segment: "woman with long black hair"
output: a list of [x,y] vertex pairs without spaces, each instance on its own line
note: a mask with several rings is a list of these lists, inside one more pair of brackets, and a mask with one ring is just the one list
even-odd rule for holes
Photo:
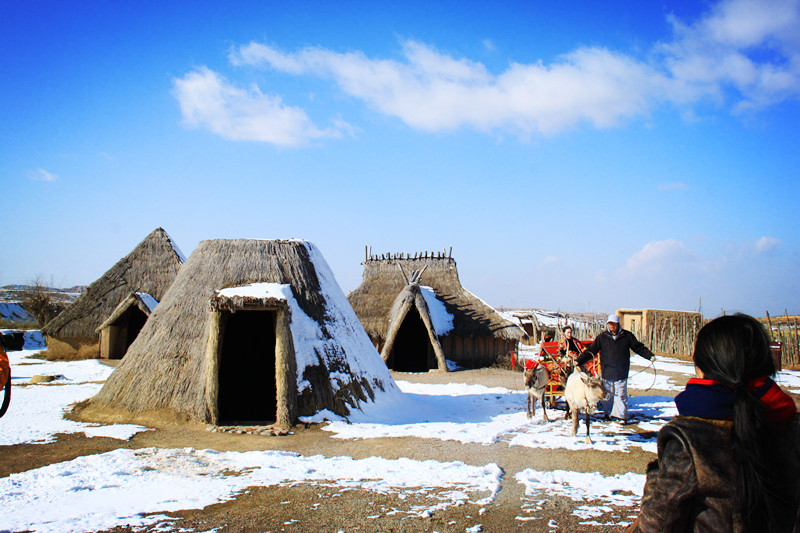
[[697,375],[675,399],[679,415],[660,430],[658,437],[658,459],[649,464],[640,515],[628,531],[638,532],[680,532],[697,531],[742,532],[785,532],[800,531],[798,508],[800,501],[800,425],[795,402],[773,380],[775,366],[769,346],[769,339],[762,324],[750,316],[740,314],[716,318],[698,332],[693,358]]

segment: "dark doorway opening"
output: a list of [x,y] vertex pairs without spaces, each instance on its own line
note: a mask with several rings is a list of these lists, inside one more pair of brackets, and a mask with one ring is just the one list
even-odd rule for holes
[[141,331],[149,316],[135,305],[131,305],[116,321],[108,326],[105,330],[105,335],[108,335],[107,348],[108,352],[106,356],[110,359],[122,359],[131,345],[135,340]]
[[426,327],[416,307],[412,306],[399,329],[394,342],[390,359],[393,363],[391,368],[396,371],[405,372],[426,372],[431,369],[430,363],[432,348]]
[[239,311],[234,313],[228,313],[221,345],[218,404],[220,425],[263,425],[275,423],[277,407],[275,350],[276,342],[275,324],[276,311]]
[[148,316],[136,306],[131,306],[131,307],[126,314],[129,314],[127,330],[127,334],[125,352],[135,340],[144,326],[148,318]]

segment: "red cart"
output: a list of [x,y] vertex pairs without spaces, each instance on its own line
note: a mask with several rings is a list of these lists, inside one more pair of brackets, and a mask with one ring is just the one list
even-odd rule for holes
[[[548,383],[545,390],[549,398],[550,407],[555,407],[558,398],[563,396],[567,378],[574,368],[574,358],[568,355],[558,355],[558,342],[544,342],[540,344],[540,349],[539,356],[542,363],[548,369],[550,376]],[[599,356],[595,355],[594,359],[587,362],[584,366],[593,376],[597,377],[600,372]],[[591,341],[584,341],[584,344],[589,344]]]

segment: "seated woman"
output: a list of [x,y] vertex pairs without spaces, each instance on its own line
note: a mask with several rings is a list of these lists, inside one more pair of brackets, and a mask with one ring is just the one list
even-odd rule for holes
[[572,326],[568,325],[563,328],[563,337],[559,343],[558,348],[558,355],[576,354],[580,354],[586,349],[582,342],[574,338]]
[[718,317],[698,331],[693,357],[697,378],[692,378],[675,400],[679,415],[661,429],[657,439],[658,459],[649,465],[643,494],[640,514],[628,532],[689,532],[693,531],[788,532],[799,530],[800,480],[800,424],[795,403],[771,378],[776,372],[765,327],[753,317],[740,315]]

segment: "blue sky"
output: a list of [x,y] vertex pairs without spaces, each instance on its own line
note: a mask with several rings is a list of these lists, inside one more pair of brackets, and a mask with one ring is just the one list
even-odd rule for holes
[[91,283],[156,227],[164,227],[188,256],[200,240],[215,238],[302,238],[314,242],[324,254],[346,294],[360,283],[365,245],[380,253],[452,249],[463,285],[494,306],[609,312],[622,306],[701,310],[708,316],[738,310],[758,315],[800,312],[800,240],[797,232],[800,104],[800,1],[766,2],[401,2],[7,2],[0,5],[0,177],[5,225],[0,284],[26,282],[38,276],[59,286]]

